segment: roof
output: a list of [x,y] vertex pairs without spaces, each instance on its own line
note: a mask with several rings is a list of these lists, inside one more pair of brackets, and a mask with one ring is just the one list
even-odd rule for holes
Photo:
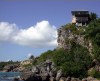
[[71,11],[72,15],[89,15],[89,11]]

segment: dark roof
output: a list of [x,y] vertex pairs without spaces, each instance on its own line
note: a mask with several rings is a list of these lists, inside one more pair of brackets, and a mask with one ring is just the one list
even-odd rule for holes
[[71,11],[72,15],[89,15],[89,11]]

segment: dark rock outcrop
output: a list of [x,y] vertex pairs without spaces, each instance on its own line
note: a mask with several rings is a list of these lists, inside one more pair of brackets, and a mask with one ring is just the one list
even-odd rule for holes
[[[6,65],[3,70],[5,72],[15,71],[13,70],[15,69],[20,66],[16,64],[9,64],[11,65]],[[17,69],[16,71],[18,71]]]
[[[41,63],[39,65],[33,66],[31,70],[26,72],[22,72],[22,75],[21,78],[22,80],[24,80],[24,81],[50,81],[52,79],[53,80],[54,78],[53,77],[56,77],[56,73],[55,73],[56,71],[55,71],[56,69],[54,68],[54,63],[51,60],[46,60],[45,62]],[[52,77],[52,78],[51,77]]]

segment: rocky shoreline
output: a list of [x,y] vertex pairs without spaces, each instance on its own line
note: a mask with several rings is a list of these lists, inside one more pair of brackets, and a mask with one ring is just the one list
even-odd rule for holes
[[56,70],[54,63],[50,60],[46,60],[45,62],[39,65],[33,66],[32,69],[30,69],[26,71],[22,72],[22,76],[20,78],[21,80],[26,81],[100,81],[100,80],[98,80],[95,78],[91,77],[83,78],[83,79],[71,77],[69,76],[64,76],[62,70],[58,70],[57,72],[57,68]]

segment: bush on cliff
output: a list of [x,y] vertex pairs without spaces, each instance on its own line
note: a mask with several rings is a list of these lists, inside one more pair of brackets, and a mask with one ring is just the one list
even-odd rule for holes
[[78,35],[82,35],[84,32],[85,27],[77,27],[75,24],[71,23],[69,24],[67,24],[61,27],[65,28],[65,30],[68,30],[74,34]]
[[98,59],[96,60],[100,61],[100,19],[96,19],[96,20],[91,22],[86,29],[85,34],[86,39],[88,39],[92,41],[93,49],[93,55],[94,59]]
[[38,59],[38,63],[40,63],[46,61],[47,59],[51,59],[53,55],[53,51],[49,50],[41,54],[39,58]]
[[94,68],[92,70],[88,71],[88,75],[92,77],[100,79],[100,72],[98,71]]
[[62,69],[62,70],[64,74],[64,75],[76,77],[83,77],[87,75],[87,72],[88,68],[91,64],[92,60],[90,55],[89,54],[88,50],[85,48],[81,46],[76,44],[77,45],[74,45],[70,51],[62,49],[61,49],[54,51],[54,55],[53,60],[56,65],[56,66],[58,69]]

